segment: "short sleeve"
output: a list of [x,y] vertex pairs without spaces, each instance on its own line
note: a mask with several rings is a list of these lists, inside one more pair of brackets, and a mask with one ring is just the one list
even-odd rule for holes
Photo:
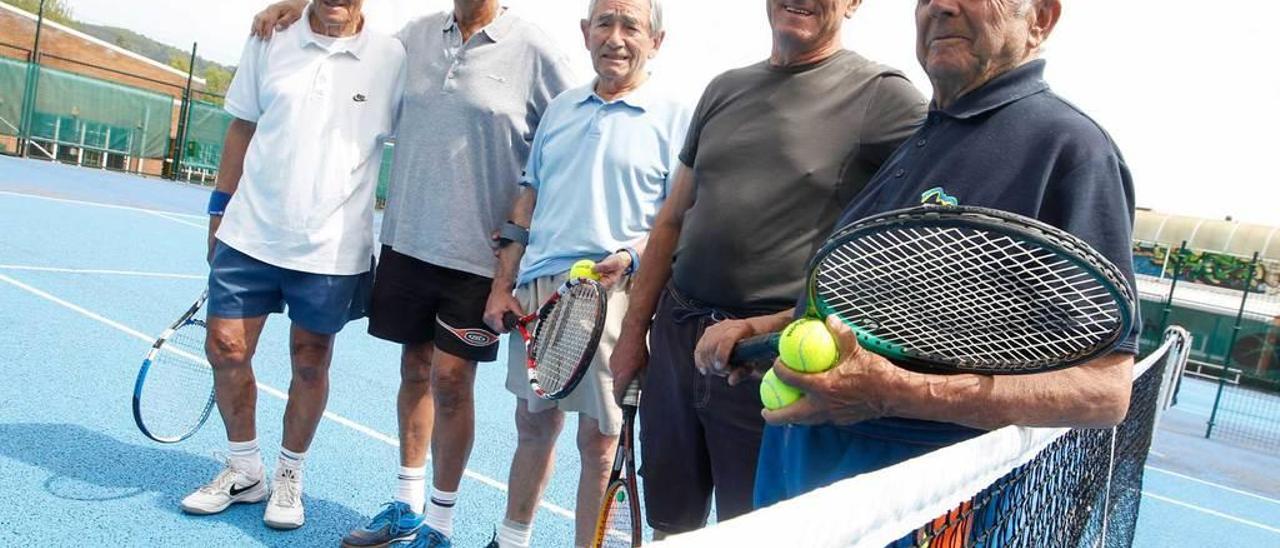
[[879,77],[876,84],[874,98],[869,104],[862,140],[862,150],[876,166],[882,165],[896,149],[920,127],[928,112],[928,103],[917,88],[903,75],[896,73],[886,73]]
[[[1051,182],[1039,219],[1079,237],[1111,261],[1121,272],[1136,302],[1136,289],[1132,253],[1132,239],[1135,203],[1134,189],[1129,171],[1122,157],[1114,150],[1096,153]],[[1135,316],[1133,330],[1116,351],[1137,354],[1142,320]]]
[[529,127],[536,129],[552,100],[561,93],[569,89],[574,79],[573,72],[567,57],[549,45],[540,45],[539,54],[538,70],[530,92]]
[[712,98],[717,88],[718,79],[711,82],[704,91],[687,125],[682,149],[679,155],[679,159],[685,166],[694,166],[697,154],[701,131],[705,126],[713,102]]
[[267,43],[255,37],[250,37],[243,48],[240,62],[226,93],[224,109],[236,118],[256,123],[264,111],[260,98],[260,84],[262,80],[262,72],[265,68],[264,60]]

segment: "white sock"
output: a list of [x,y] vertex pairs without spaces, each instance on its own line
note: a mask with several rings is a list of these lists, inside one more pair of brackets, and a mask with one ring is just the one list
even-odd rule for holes
[[425,524],[447,537],[451,537],[452,533],[454,511],[457,498],[457,492],[446,492],[433,487],[431,496],[426,507],[424,520]]
[[251,477],[260,479],[263,475],[264,468],[258,442],[256,438],[243,442],[229,442],[229,454],[228,461],[231,466]]
[[498,530],[497,537],[498,544],[500,548],[529,548],[532,531],[532,524],[524,524],[510,520],[504,519]]
[[421,514],[424,510],[426,497],[425,492],[425,466],[414,468],[401,466],[398,473],[397,488],[394,500],[405,503],[415,512]]
[[286,469],[294,472],[294,476],[301,481],[302,477],[302,469],[305,462],[307,452],[295,452],[282,447],[277,463],[276,474],[278,475]]

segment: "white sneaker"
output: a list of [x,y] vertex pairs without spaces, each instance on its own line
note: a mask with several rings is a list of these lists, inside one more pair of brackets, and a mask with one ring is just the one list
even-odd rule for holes
[[304,524],[304,509],[301,497],[301,480],[297,471],[282,467],[276,474],[272,484],[272,493],[264,514],[264,523],[268,526],[275,529],[296,529]]
[[229,461],[223,470],[209,483],[201,487],[183,499],[180,504],[183,511],[191,514],[204,515],[220,513],[234,503],[256,503],[266,499],[269,493],[267,484],[262,477],[255,478],[232,466]]

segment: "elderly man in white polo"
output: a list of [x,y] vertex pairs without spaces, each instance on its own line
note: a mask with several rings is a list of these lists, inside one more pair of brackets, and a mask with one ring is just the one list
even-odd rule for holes
[[[400,41],[365,30],[361,8],[364,0],[318,0],[308,10],[305,24],[295,25],[270,42],[249,39],[224,106],[235,118],[228,131],[216,187],[209,204],[209,280],[207,356],[214,369],[217,405],[226,427],[230,453],[225,467],[213,480],[182,500],[181,509],[192,514],[216,514],[234,503],[254,503],[270,497],[263,517],[267,526],[288,530],[303,525],[302,466],[327,401],[329,368],[334,337],[349,320],[363,316],[371,283],[373,205],[383,140],[391,135],[401,101],[406,55]],[[281,452],[272,482],[268,485],[255,431],[256,386],[251,361],[268,314],[283,312],[286,304],[291,322],[290,345],[292,371]]]
[[491,547],[516,548],[529,546],[535,509],[551,472],[553,451],[567,412],[578,413],[576,439],[581,462],[577,494],[574,547],[590,545],[621,427],[621,410],[613,398],[613,380],[607,363],[626,311],[630,274],[637,270],[654,219],[672,184],[692,109],[660,92],[649,82],[648,61],[658,54],[665,36],[661,0],[590,0],[580,27],[597,77],[590,84],[565,91],[550,103],[535,136],[519,196],[509,219],[517,226],[527,228],[527,240],[503,246],[484,317],[494,331],[505,331],[502,315],[535,309],[566,279],[571,263],[584,258],[599,261],[595,268],[610,291],[607,321],[597,354],[581,384],[565,398],[553,401],[537,398],[526,380],[524,347],[517,342],[509,345],[507,389],[517,396],[516,423],[519,443],[512,458],[507,509]]

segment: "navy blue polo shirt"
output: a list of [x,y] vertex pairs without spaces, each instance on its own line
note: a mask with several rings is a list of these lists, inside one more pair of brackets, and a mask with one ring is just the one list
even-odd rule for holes
[[[1052,92],[1043,78],[1045,63],[1037,59],[1000,76],[944,109],[932,107],[923,126],[890,157],[859,195],[846,208],[836,227],[882,212],[928,203],[990,207],[1035,218],[1077,235],[1111,260],[1123,273],[1131,288],[1134,284],[1131,249],[1135,194],[1127,164],[1109,135],[1092,119]],[[897,418],[886,418],[843,427],[834,426],[769,428],[760,462],[803,469],[841,460],[838,438],[854,435],[913,447],[886,451],[882,460],[892,461],[933,447],[947,445],[982,433],[976,430],[953,424]],[[877,469],[895,462],[848,462],[839,470],[814,470],[791,477],[785,493],[763,493],[779,486],[757,485],[757,503],[792,496],[821,485],[804,485]],[[1136,317],[1131,335],[1117,348],[1119,352],[1136,353],[1141,322]]]

